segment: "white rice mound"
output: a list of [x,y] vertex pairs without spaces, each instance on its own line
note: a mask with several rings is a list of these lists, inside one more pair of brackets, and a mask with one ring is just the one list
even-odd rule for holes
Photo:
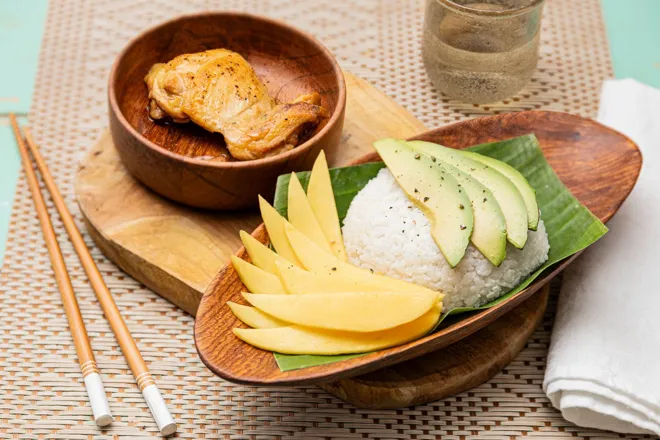
[[477,307],[496,299],[516,286],[525,278],[547,260],[550,247],[543,221],[539,222],[537,231],[529,231],[527,243],[521,251],[507,243],[506,258],[499,267],[493,266],[471,243],[460,263],[452,270],[432,238],[429,222],[421,210],[411,203],[388,169],[384,168],[354,198],[347,213],[342,231],[349,260],[352,264],[395,278],[444,292],[443,309],[447,311],[456,307]]

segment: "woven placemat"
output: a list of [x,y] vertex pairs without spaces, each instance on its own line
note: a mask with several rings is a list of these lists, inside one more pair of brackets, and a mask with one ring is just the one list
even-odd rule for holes
[[[33,106],[30,118],[36,136],[72,211],[77,212],[72,185],[77,161],[106,125],[106,78],[117,51],[139,30],[175,15],[205,9],[239,9],[280,18],[317,36],[334,52],[343,67],[371,81],[431,127],[494,112],[542,108],[595,116],[601,81],[612,74],[599,0],[548,0],[545,15],[539,69],[529,86],[507,102],[489,106],[464,105],[438,96],[427,79],[421,62],[420,41],[423,7],[419,0],[215,0],[211,1],[55,0],[50,3]],[[359,411],[316,388],[251,388],[229,384],[213,376],[200,361],[193,346],[193,319],[128,277],[94,249],[93,254],[180,427],[178,437],[189,439],[287,438],[316,439],[344,438],[399,439],[472,438],[505,439],[523,436],[551,439],[564,437],[615,438],[619,435],[578,428],[563,420],[551,406],[541,388],[554,310],[554,301],[543,324],[517,359],[492,380],[466,393],[425,406],[395,411]],[[158,436],[157,429],[91,290],[71,245],[65,239],[61,243],[116,420],[110,429],[103,431],[94,426],[64,313],[25,181],[19,181],[0,286],[0,439],[136,439]],[[53,219],[60,237],[67,237],[55,214]]]

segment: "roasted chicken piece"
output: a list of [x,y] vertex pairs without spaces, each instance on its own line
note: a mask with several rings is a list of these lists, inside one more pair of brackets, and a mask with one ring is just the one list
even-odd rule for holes
[[315,93],[300,96],[290,103],[278,104],[268,93],[266,88],[250,65],[241,55],[226,49],[217,49],[198,53],[181,55],[165,64],[154,64],[145,78],[149,93],[149,114],[155,120],[168,118],[177,123],[193,122],[210,131],[223,134],[229,152],[237,160],[249,160],[272,156],[292,149],[314,130],[322,120],[328,117],[328,111],[320,105],[320,96]]

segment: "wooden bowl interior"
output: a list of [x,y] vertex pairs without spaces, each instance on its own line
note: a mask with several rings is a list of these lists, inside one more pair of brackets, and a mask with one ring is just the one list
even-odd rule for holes
[[180,124],[156,123],[149,118],[147,110],[148,92],[143,79],[152,65],[159,62],[166,62],[178,55],[220,48],[226,48],[241,54],[253,67],[268,89],[270,94],[280,102],[287,102],[304,93],[318,92],[322,98],[322,104],[332,115],[337,109],[339,97],[340,81],[337,77],[338,70],[331,56],[318,42],[291,27],[278,22],[247,15],[228,13],[210,13],[185,17],[168,22],[145,33],[130,43],[117,65],[115,79],[110,90],[114,93],[121,112],[131,126],[147,139],[157,145],[184,156],[204,158],[222,156],[229,157],[222,135],[208,132],[194,123]]
[[[248,345],[234,336],[231,329],[238,326],[245,327],[233,315],[225,303],[229,300],[244,303],[240,292],[246,290],[230,263],[222,269],[207,289],[199,307],[195,327],[195,340],[201,359],[214,373],[230,381],[258,385],[300,385],[332,381],[365,373],[422,355],[449,345],[479,330],[515,307],[547,283],[578,256],[574,255],[549,269],[525,290],[489,309],[471,314],[426,337],[410,343],[340,362],[285,372],[280,371],[271,353]],[[451,125],[421,134],[415,138],[430,141],[456,148],[463,148],[483,143],[506,139],[534,132],[539,140],[545,157],[561,179],[578,199],[603,221],[609,220],[616,212],[634,186],[641,168],[641,155],[635,144],[623,135],[593,121],[562,113],[534,111],[481,118]],[[251,235],[267,244],[268,236],[262,224]],[[374,152],[360,159],[358,163],[377,161],[379,156]],[[239,257],[250,261],[242,247],[237,253]]]

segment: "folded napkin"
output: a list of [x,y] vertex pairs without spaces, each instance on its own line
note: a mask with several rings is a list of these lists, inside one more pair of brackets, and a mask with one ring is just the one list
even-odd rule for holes
[[544,383],[544,389],[554,406],[560,410],[564,418],[578,425],[623,433],[651,433],[660,436],[660,263],[660,90],[627,79],[606,81],[602,92],[599,118],[601,122],[627,135],[640,146],[643,156],[643,168],[637,185],[618,213],[609,223],[610,232],[587,251],[566,271],[555,322]]

